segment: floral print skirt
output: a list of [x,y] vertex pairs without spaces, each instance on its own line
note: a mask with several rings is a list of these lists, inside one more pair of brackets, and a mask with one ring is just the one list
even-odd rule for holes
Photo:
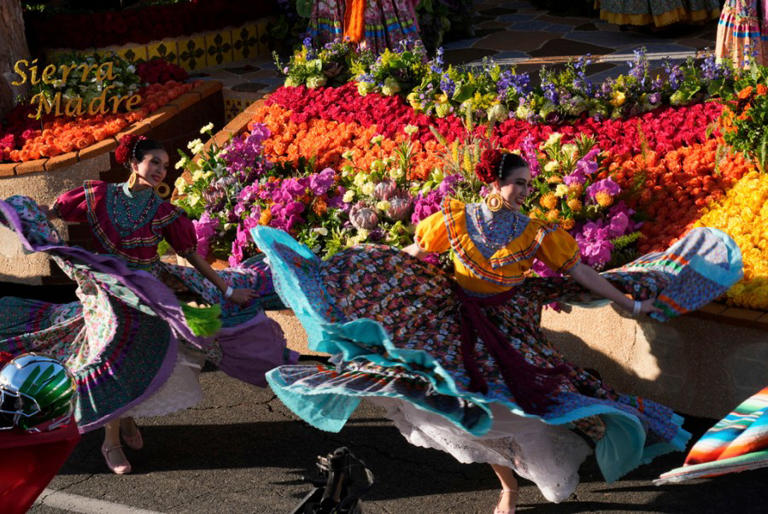
[[[251,231],[258,246],[267,254],[277,291],[306,327],[311,348],[336,355],[335,365],[282,366],[268,373],[268,381],[280,399],[299,416],[320,429],[338,432],[363,397],[405,401],[423,411],[431,412],[469,438],[480,437],[494,429],[493,409],[501,407],[508,413],[575,430],[593,443],[605,479],[613,480],[663,452],[683,450],[689,434],[680,428],[682,419],[662,404],[616,391],[589,372],[568,363],[546,337],[540,326],[542,305],[554,302],[585,304],[599,300],[569,278],[531,278],[516,289],[513,298],[505,304],[483,307],[486,317],[504,333],[510,345],[530,363],[543,368],[562,366],[566,371],[546,410],[537,414],[523,410],[503,380],[499,367],[480,338],[475,345],[476,360],[488,387],[485,393],[473,391],[463,361],[459,307],[449,274],[393,248],[374,245],[350,248],[323,262],[284,232],[259,226]],[[727,235],[711,229],[697,229],[666,252],[647,255],[618,270],[602,274],[617,287],[637,299],[657,297],[662,319],[697,308],[723,293],[741,274],[740,252]]]
[[768,65],[768,0],[726,0],[718,24],[715,53],[718,59],[729,59],[738,68],[746,67],[747,59],[753,57],[756,63],[763,66]]
[[[411,0],[367,0],[365,10],[364,40],[367,47],[378,54],[383,52],[386,48],[393,49],[398,48],[400,41],[408,39],[419,39],[419,31],[416,14],[414,8],[415,3]],[[344,18],[346,1],[340,0],[317,0],[314,4],[308,30],[311,37],[319,45],[342,39],[344,31]]]
[[[163,388],[177,367],[180,344],[186,345],[181,355],[195,355],[192,361],[212,360],[226,373],[255,385],[266,386],[265,372],[280,364],[296,362],[298,355],[288,350],[279,326],[264,315],[263,307],[282,305],[272,300],[274,292],[268,267],[262,260],[248,261],[246,267],[221,271],[226,281],[236,287],[251,287],[263,295],[243,308],[224,301],[220,292],[193,269],[159,263],[153,274],[128,268],[125,262],[115,256],[94,254],[81,248],[64,245],[58,234],[31,198],[15,196],[0,202],[0,223],[14,231],[20,245],[28,252],[45,251],[78,286],[78,301],[62,304],[12,297],[0,297],[0,350],[16,355],[27,352],[37,352],[53,357],[65,364],[74,374],[78,391],[75,418],[81,431],[92,430],[134,408]],[[221,327],[213,337],[203,337],[190,327],[185,309],[174,293],[155,275],[162,274],[172,275],[200,297],[198,302],[221,306]],[[189,406],[189,401],[171,402],[165,404]],[[180,397],[191,391],[179,391]]]

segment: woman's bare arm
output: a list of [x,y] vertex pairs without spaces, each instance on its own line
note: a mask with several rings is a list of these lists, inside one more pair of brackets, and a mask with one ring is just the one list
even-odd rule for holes
[[[612,301],[624,309],[631,312],[633,311],[634,301],[625,295],[592,268],[580,262],[568,272],[578,283],[591,291]],[[658,308],[653,305],[655,297],[641,302],[640,312],[647,314],[653,312],[661,312]]]

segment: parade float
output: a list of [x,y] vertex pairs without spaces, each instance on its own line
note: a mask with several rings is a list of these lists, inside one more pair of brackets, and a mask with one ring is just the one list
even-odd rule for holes
[[[88,178],[123,181],[127,172],[116,165],[111,152],[124,134],[146,134],[163,142],[171,155],[188,150],[168,179],[179,176],[172,200],[196,220],[200,250],[213,262],[235,265],[257,251],[247,232],[258,223],[284,229],[325,258],[353,244],[374,243],[402,246],[410,242],[416,223],[437,210],[446,194],[474,202],[483,191],[472,170],[487,143],[523,153],[537,175],[535,190],[525,208],[528,214],[564,226],[579,241],[584,261],[600,270],[619,265],[643,253],[667,247],[694,226],[712,226],[730,233],[742,250],[745,277],[717,303],[663,325],[626,318],[607,307],[564,312],[556,304],[542,314],[550,336],[577,365],[594,368],[619,389],[654,398],[686,413],[717,417],[764,385],[767,369],[768,294],[763,205],[768,189],[763,171],[767,144],[761,128],[766,97],[764,69],[739,77],[710,58],[681,65],[664,64],[662,72],[654,76],[641,52],[630,64],[630,73],[595,84],[588,77],[586,59],[575,60],[559,71],[545,69],[537,76],[488,64],[470,71],[445,66],[440,51],[431,60],[421,47],[406,46],[378,54],[337,42],[315,49],[309,40],[286,62],[278,64],[285,74],[285,85],[246,109],[224,128],[220,85],[174,77],[170,70],[195,70],[207,58],[215,62],[246,44],[261,48],[262,38],[233,39],[241,26],[204,33],[202,42],[175,30],[159,30],[156,40],[134,43],[116,40],[82,42],[90,57],[62,51],[54,41],[46,55],[56,64],[44,83],[46,66],[38,62],[39,100],[7,115],[0,137],[0,195],[25,194],[45,203]],[[109,89],[110,97],[122,98],[123,110],[89,113],[87,109],[117,104],[101,94],[110,84],[101,79],[99,92],[68,94],[64,69],[90,63],[97,67],[110,61],[125,90]],[[0,256],[0,280],[45,285],[61,279],[42,256]],[[302,347],[302,328],[287,311],[275,313],[294,348]],[[31,58],[16,69],[17,81],[33,82]],[[89,246],[76,225],[64,231],[70,242]],[[71,88],[82,86],[81,76],[70,72]],[[147,66],[149,77],[124,80]],[[127,109],[133,95],[143,98]]]
[[[439,54],[431,61],[417,47],[371,56],[338,44],[315,50],[307,43],[284,67],[286,85],[253,105],[203,145],[205,137],[193,143],[198,155],[184,157],[178,165],[186,170],[176,184],[175,202],[195,218],[201,250],[214,259],[233,265],[257,251],[247,234],[250,228],[261,223],[286,230],[324,258],[353,244],[374,243],[401,246],[409,243],[416,223],[438,209],[442,198],[450,194],[469,201],[478,200],[482,188],[472,169],[487,142],[521,152],[532,164],[536,185],[526,208],[530,215],[563,225],[579,241],[584,261],[600,270],[619,265],[643,253],[665,248],[695,226],[714,226],[731,234],[742,248],[745,276],[720,302],[663,325],[623,317],[609,307],[561,312],[558,305],[544,311],[544,324],[553,338],[578,364],[599,369],[604,378],[621,388],[662,401],[684,412],[716,416],[763,383],[766,375],[764,333],[768,321],[762,253],[763,154],[748,149],[761,147],[745,139],[744,121],[754,118],[766,92],[761,73],[739,77],[712,59],[680,65],[665,64],[665,74],[651,78],[643,53],[637,55],[628,74],[593,85],[585,74],[586,59],[575,60],[562,72],[543,71],[538,79],[490,64],[479,74],[444,66]],[[292,336],[300,333],[284,312],[283,325]]]

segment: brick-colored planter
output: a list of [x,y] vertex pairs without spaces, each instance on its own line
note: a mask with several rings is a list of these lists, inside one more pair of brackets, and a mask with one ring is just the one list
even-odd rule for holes
[[[49,205],[62,193],[80,185],[86,180],[104,180],[110,182],[121,182],[128,178],[128,170],[114,160],[114,150],[117,146],[117,140],[124,135],[133,133],[145,135],[162,143],[168,152],[171,162],[166,181],[171,186],[180,173],[173,166],[178,157],[178,150],[186,150],[187,142],[200,136],[199,129],[211,121],[217,129],[223,125],[223,99],[220,82],[206,81],[115,136],[78,151],[28,162],[0,164],[0,199],[17,194],[33,197],[38,203]],[[47,257],[43,255],[20,255],[10,258],[0,255],[0,282],[13,282],[34,285],[60,284],[69,281],[56,266],[51,266]],[[55,220],[57,227],[69,242],[88,248],[91,244],[89,231],[75,224],[66,224]]]

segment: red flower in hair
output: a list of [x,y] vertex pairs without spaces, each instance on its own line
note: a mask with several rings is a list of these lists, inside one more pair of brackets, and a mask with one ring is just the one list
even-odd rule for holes
[[124,164],[128,163],[133,154],[134,147],[140,140],[147,139],[143,136],[139,136],[133,134],[122,137],[115,151],[115,160],[120,164]]
[[490,184],[499,178],[498,169],[503,153],[499,149],[489,148],[482,152],[480,159],[475,168],[475,173],[482,182],[486,184]]

